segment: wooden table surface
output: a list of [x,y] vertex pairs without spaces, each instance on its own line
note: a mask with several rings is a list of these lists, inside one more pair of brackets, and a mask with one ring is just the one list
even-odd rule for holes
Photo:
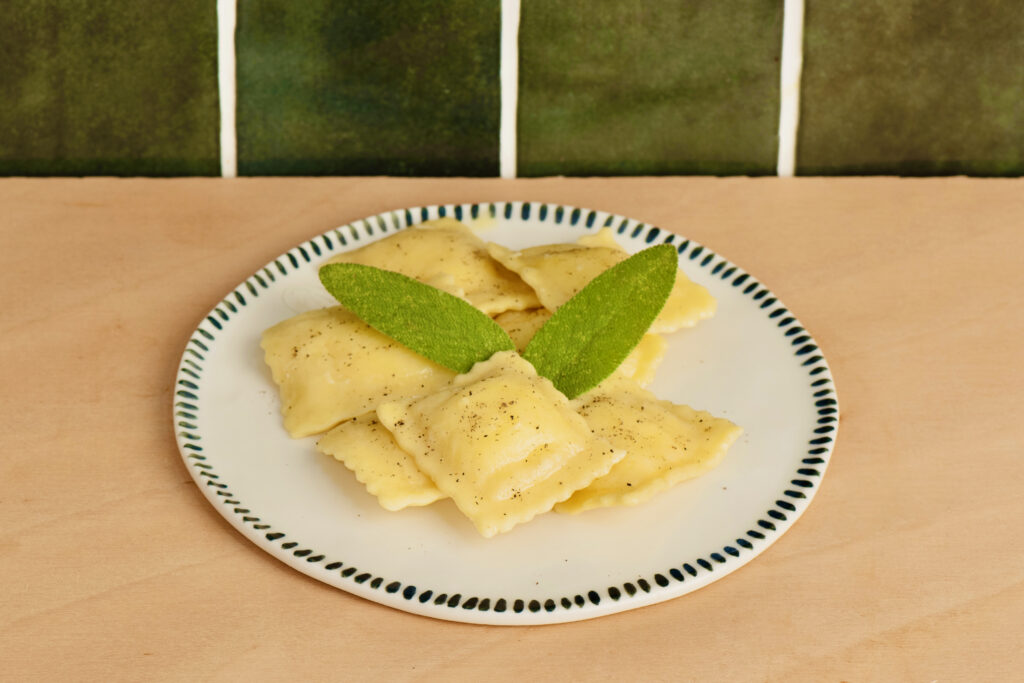
[[[720,179],[713,178],[484,180],[329,179],[0,179],[0,328],[0,680],[489,680],[964,681],[1018,681],[1024,669],[1024,180]],[[604,209],[686,234],[746,268],[778,294],[818,339],[831,364],[844,408],[837,446],[818,496],[797,525],[749,565],[699,591],[665,603],[585,622],[543,627],[485,627],[443,622],[392,610],[324,585],[285,566],[244,539],[203,499],[180,460],[169,415],[174,375],[183,347],[199,317],[256,268],[304,239],[352,220],[401,206],[523,198]]]

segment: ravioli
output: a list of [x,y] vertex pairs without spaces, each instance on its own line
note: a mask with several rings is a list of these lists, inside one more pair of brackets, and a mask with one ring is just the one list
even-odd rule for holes
[[356,263],[398,272],[462,298],[489,315],[494,315],[509,310],[522,310],[540,305],[534,292],[522,279],[489,256],[485,243],[465,225],[451,218],[442,218],[410,227],[388,237],[329,259],[326,263]]
[[538,376],[531,365],[514,352],[499,352],[490,359],[476,364],[469,373],[456,377],[451,386],[423,398],[381,404],[377,409],[378,418],[393,434],[397,443],[412,455],[419,467],[443,493],[449,496],[484,537],[492,537],[545,512],[608,471],[624,456],[624,451],[613,448],[606,440],[594,436],[585,420],[571,407],[567,399],[546,379]]
[[317,443],[317,447],[322,453],[333,457],[354,473],[357,480],[364,485],[370,494],[376,496],[381,506],[390,511],[397,511],[406,507],[428,505],[445,496],[418,467],[412,457],[397,444],[389,431],[382,426],[374,413],[369,413],[344,422],[324,434]]
[[[657,368],[664,356],[668,344],[663,337],[655,334],[646,334],[619,367],[617,371],[631,378],[642,386],[647,386],[652,382]],[[520,354],[526,346],[540,328],[553,315],[548,309],[535,309],[527,311],[511,311],[498,315],[494,320],[509,334]]]
[[708,413],[659,399],[627,378],[614,376],[574,401],[573,405],[586,420],[597,436],[605,438],[615,449],[627,450],[627,455],[608,472],[555,508],[558,512],[575,513],[597,507],[638,504],[679,483],[705,473],[719,464],[729,446],[737,439],[742,430],[727,420],[715,417]]
[[339,306],[306,312],[275,325],[263,333],[261,344],[275,383],[279,386],[285,428],[293,438],[299,438],[323,432],[342,421],[374,410],[380,402],[402,397],[429,393],[449,383],[456,376],[453,372],[426,359],[365,324],[352,313]]
[[662,336],[655,334],[646,334],[618,368],[617,372],[633,380],[642,387],[648,386],[653,380],[657,369],[665,355],[667,347],[667,342]]
[[531,310],[517,311],[509,311],[494,317],[495,322],[502,327],[512,340],[518,352],[522,353],[526,346],[540,328],[550,317],[552,313],[546,309],[540,308]]
[[[594,278],[612,266],[626,259],[630,255],[615,241],[611,228],[605,228],[597,233],[582,237],[574,244],[551,244],[514,251],[495,243],[488,244],[488,253],[504,266],[520,275],[535,291],[544,308],[555,311]],[[716,301],[705,288],[691,281],[679,269],[674,286],[664,307],[648,331],[654,333],[666,333],[693,326],[701,320],[712,316],[716,308]]]

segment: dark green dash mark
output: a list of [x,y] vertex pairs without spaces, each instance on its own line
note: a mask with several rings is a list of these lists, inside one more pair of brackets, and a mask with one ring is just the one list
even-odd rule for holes
[[595,387],[615,370],[636,346],[662,309],[674,285],[678,265],[676,249],[670,245],[658,245],[644,250],[610,268],[595,278],[571,299],[560,307],[532,338],[522,355],[533,365],[539,374],[551,380],[557,389],[571,399]]
[[376,330],[392,338],[419,354],[458,373],[468,372],[476,362],[486,360],[498,351],[515,350],[514,343],[505,331],[487,315],[462,299],[398,273],[358,264],[328,264],[319,269],[319,277],[326,289],[343,305]]

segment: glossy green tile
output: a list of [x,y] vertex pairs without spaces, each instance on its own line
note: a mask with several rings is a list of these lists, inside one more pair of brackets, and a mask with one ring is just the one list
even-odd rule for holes
[[321,174],[455,175],[482,176],[497,175],[499,102],[498,65],[500,16],[498,0],[444,0],[427,3],[389,0],[305,0],[243,0],[239,7],[238,52],[238,136],[240,173],[260,175]]
[[774,174],[777,152],[779,58],[781,49],[782,2],[764,0],[675,0],[657,3],[640,0],[568,0],[561,2],[523,0],[520,34],[520,81],[518,127],[518,155],[520,175]]
[[21,0],[4,4],[0,17],[0,175],[187,175],[219,173],[216,26],[215,3],[211,0],[179,0],[175,2],[147,3],[112,0]]
[[801,115],[797,157],[799,174],[879,174],[924,175],[938,174],[1017,175],[1024,173],[1024,8],[1019,0],[976,0],[968,3],[950,0],[835,0],[807,3]]

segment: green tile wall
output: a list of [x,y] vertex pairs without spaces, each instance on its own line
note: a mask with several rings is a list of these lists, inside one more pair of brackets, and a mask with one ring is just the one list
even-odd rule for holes
[[218,175],[219,171],[215,1],[211,0],[166,0],[162,2],[129,2],[114,0],[20,0],[3,4],[0,14],[0,175]]
[[[498,172],[500,0],[238,0],[237,63],[237,131],[239,172],[251,175],[360,175],[495,176]],[[774,174],[776,160],[783,0],[521,0],[518,148],[519,175]],[[800,175],[864,174],[1018,176],[1024,174],[1024,4],[1019,0],[807,0],[797,170]],[[0,175],[216,175],[220,173],[216,0],[12,0],[0,10]]]
[[776,0],[675,0],[660,2],[637,0],[522,0],[520,38],[520,81],[518,127],[518,154],[520,175],[719,174],[774,174],[777,152],[779,61],[781,50],[782,1]]
[[237,35],[239,172],[243,174],[357,174],[494,176],[498,172],[499,64],[500,6],[498,0],[438,0],[427,3],[389,0],[241,0]]
[[797,169],[799,174],[879,174],[924,175],[938,174],[1017,175],[1024,173],[1024,4],[1019,0],[832,0],[807,2],[804,61]]

